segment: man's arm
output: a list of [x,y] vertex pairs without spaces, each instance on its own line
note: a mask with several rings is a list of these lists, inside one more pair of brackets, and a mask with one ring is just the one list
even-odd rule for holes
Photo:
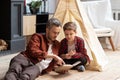
[[42,43],[40,39],[43,39],[42,35],[34,34],[33,34],[27,46],[27,49],[25,50],[27,50],[29,54],[28,55],[35,59],[40,59],[38,60],[44,59],[47,54],[47,52],[42,50],[41,49]]
[[47,54],[45,58],[53,58],[57,63],[57,65],[61,66],[61,65],[65,64],[63,60],[63,59],[58,56],[54,54]]

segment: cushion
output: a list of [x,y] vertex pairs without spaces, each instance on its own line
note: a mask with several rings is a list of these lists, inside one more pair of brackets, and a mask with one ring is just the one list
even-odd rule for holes
[[102,33],[100,34],[104,33],[108,33],[113,31],[112,30],[111,28],[95,28],[94,31],[99,34]]
[[94,30],[98,37],[102,37],[113,36],[114,32],[111,28],[98,28],[94,29]]

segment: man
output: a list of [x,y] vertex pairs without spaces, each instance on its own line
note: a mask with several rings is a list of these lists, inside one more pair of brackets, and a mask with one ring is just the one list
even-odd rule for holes
[[51,18],[50,21],[49,19],[46,25],[46,34],[39,34],[37,33],[32,35],[32,36],[27,46],[26,50],[22,52],[13,58],[10,63],[9,69],[5,76],[5,80],[35,80],[36,77],[43,73],[46,73],[54,69],[54,66],[59,65],[65,64],[64,63],[64,61],[58,56],[56,55],[58,55],[59,45],[60,45],[58,41],[56,40],[56,36],[57,37],[59,33],[61,28],[61,24],[59,20],[55,18]]

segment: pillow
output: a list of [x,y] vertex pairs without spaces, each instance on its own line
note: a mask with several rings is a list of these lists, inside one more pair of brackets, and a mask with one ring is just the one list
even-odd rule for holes
[[108,33],[112,32],[112,29],[111,28],[107,28],[103,27],[105,28],[95,28],[94,31],[98,34],[99,34],[102,33],[100,34],[104,33]]

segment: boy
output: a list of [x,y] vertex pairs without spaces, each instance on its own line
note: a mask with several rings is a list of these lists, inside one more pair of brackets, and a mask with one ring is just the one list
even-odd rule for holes
[[76,31],[77,27],[75,23],[71,22],[66,23],[63,27],[64,33],[65,34],[65,38],[61,41],[61,44],[59,52],[60,57],[63,59],[66,64],[72,64],[78,61],[80,61],[82,62],[78,65],[73,68],[76,69],[79,71],[85,71],[85,66],[88,61],[90,61],[88,56],[87,53],[87,52],[84,45],[84,40],[81,38],[77,36],[76,35]]

